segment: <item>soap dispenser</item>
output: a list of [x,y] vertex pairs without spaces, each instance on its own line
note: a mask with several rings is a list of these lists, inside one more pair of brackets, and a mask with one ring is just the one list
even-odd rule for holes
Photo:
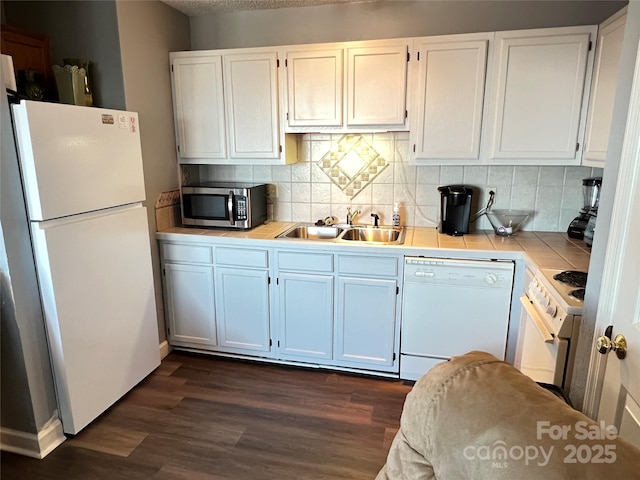
[[400,205],[397,203],[394,204],[392,219],[392,223],[394,227],[400,227],[401,222],[400,211]]

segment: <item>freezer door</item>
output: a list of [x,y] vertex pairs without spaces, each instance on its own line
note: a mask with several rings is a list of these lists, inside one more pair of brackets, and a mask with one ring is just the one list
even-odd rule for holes
[[137,113],[34,101],[23,101],[13,107],[20,162],[28,210],[29,219],[36,222],[141,201],[145,198],[141,149]]
[[47,332],[63,428],[66,433],[76,434],[158,366],[160,362],[158,331],[146,209],[139,205],[124,207],[47,222],[32,223],[33,242]]

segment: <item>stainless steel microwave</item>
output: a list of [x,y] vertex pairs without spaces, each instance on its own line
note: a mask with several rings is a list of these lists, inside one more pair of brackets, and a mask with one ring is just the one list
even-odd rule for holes
[[216,227],[235,229],[249,229],[264,223],[267,218],[267,189],[265,184],[258,184],[226,182],[210,182],[192,186],[182,186],[181,191],[181,205],[182,221],[184,225],[193,226]]

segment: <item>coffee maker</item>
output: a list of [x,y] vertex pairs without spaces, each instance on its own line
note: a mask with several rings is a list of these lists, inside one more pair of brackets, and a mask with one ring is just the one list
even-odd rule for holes
[[460,236],[469,232],[469,223],[473,191],[471,187],[460,185],[450,185],[438,187],[441,197],[441,206],[439,232],[453,236]]
[[593,237],[593,232],[598,209],[600,192],[602,181],[601,177],[587,178],[583,180],[583,206],[578,215],[570,224],[567,231],[567,235],[572,238],[584,240],[587,245],[591,245]]

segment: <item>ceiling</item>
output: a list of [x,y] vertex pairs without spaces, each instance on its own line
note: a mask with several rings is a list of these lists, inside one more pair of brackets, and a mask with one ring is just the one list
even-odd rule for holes
[[161,0],[165,3],[189,16],[197,16],[209,14],[215,14],[242,11],[312,6],[342,3],[359,3],[373,1],[377,0]]

